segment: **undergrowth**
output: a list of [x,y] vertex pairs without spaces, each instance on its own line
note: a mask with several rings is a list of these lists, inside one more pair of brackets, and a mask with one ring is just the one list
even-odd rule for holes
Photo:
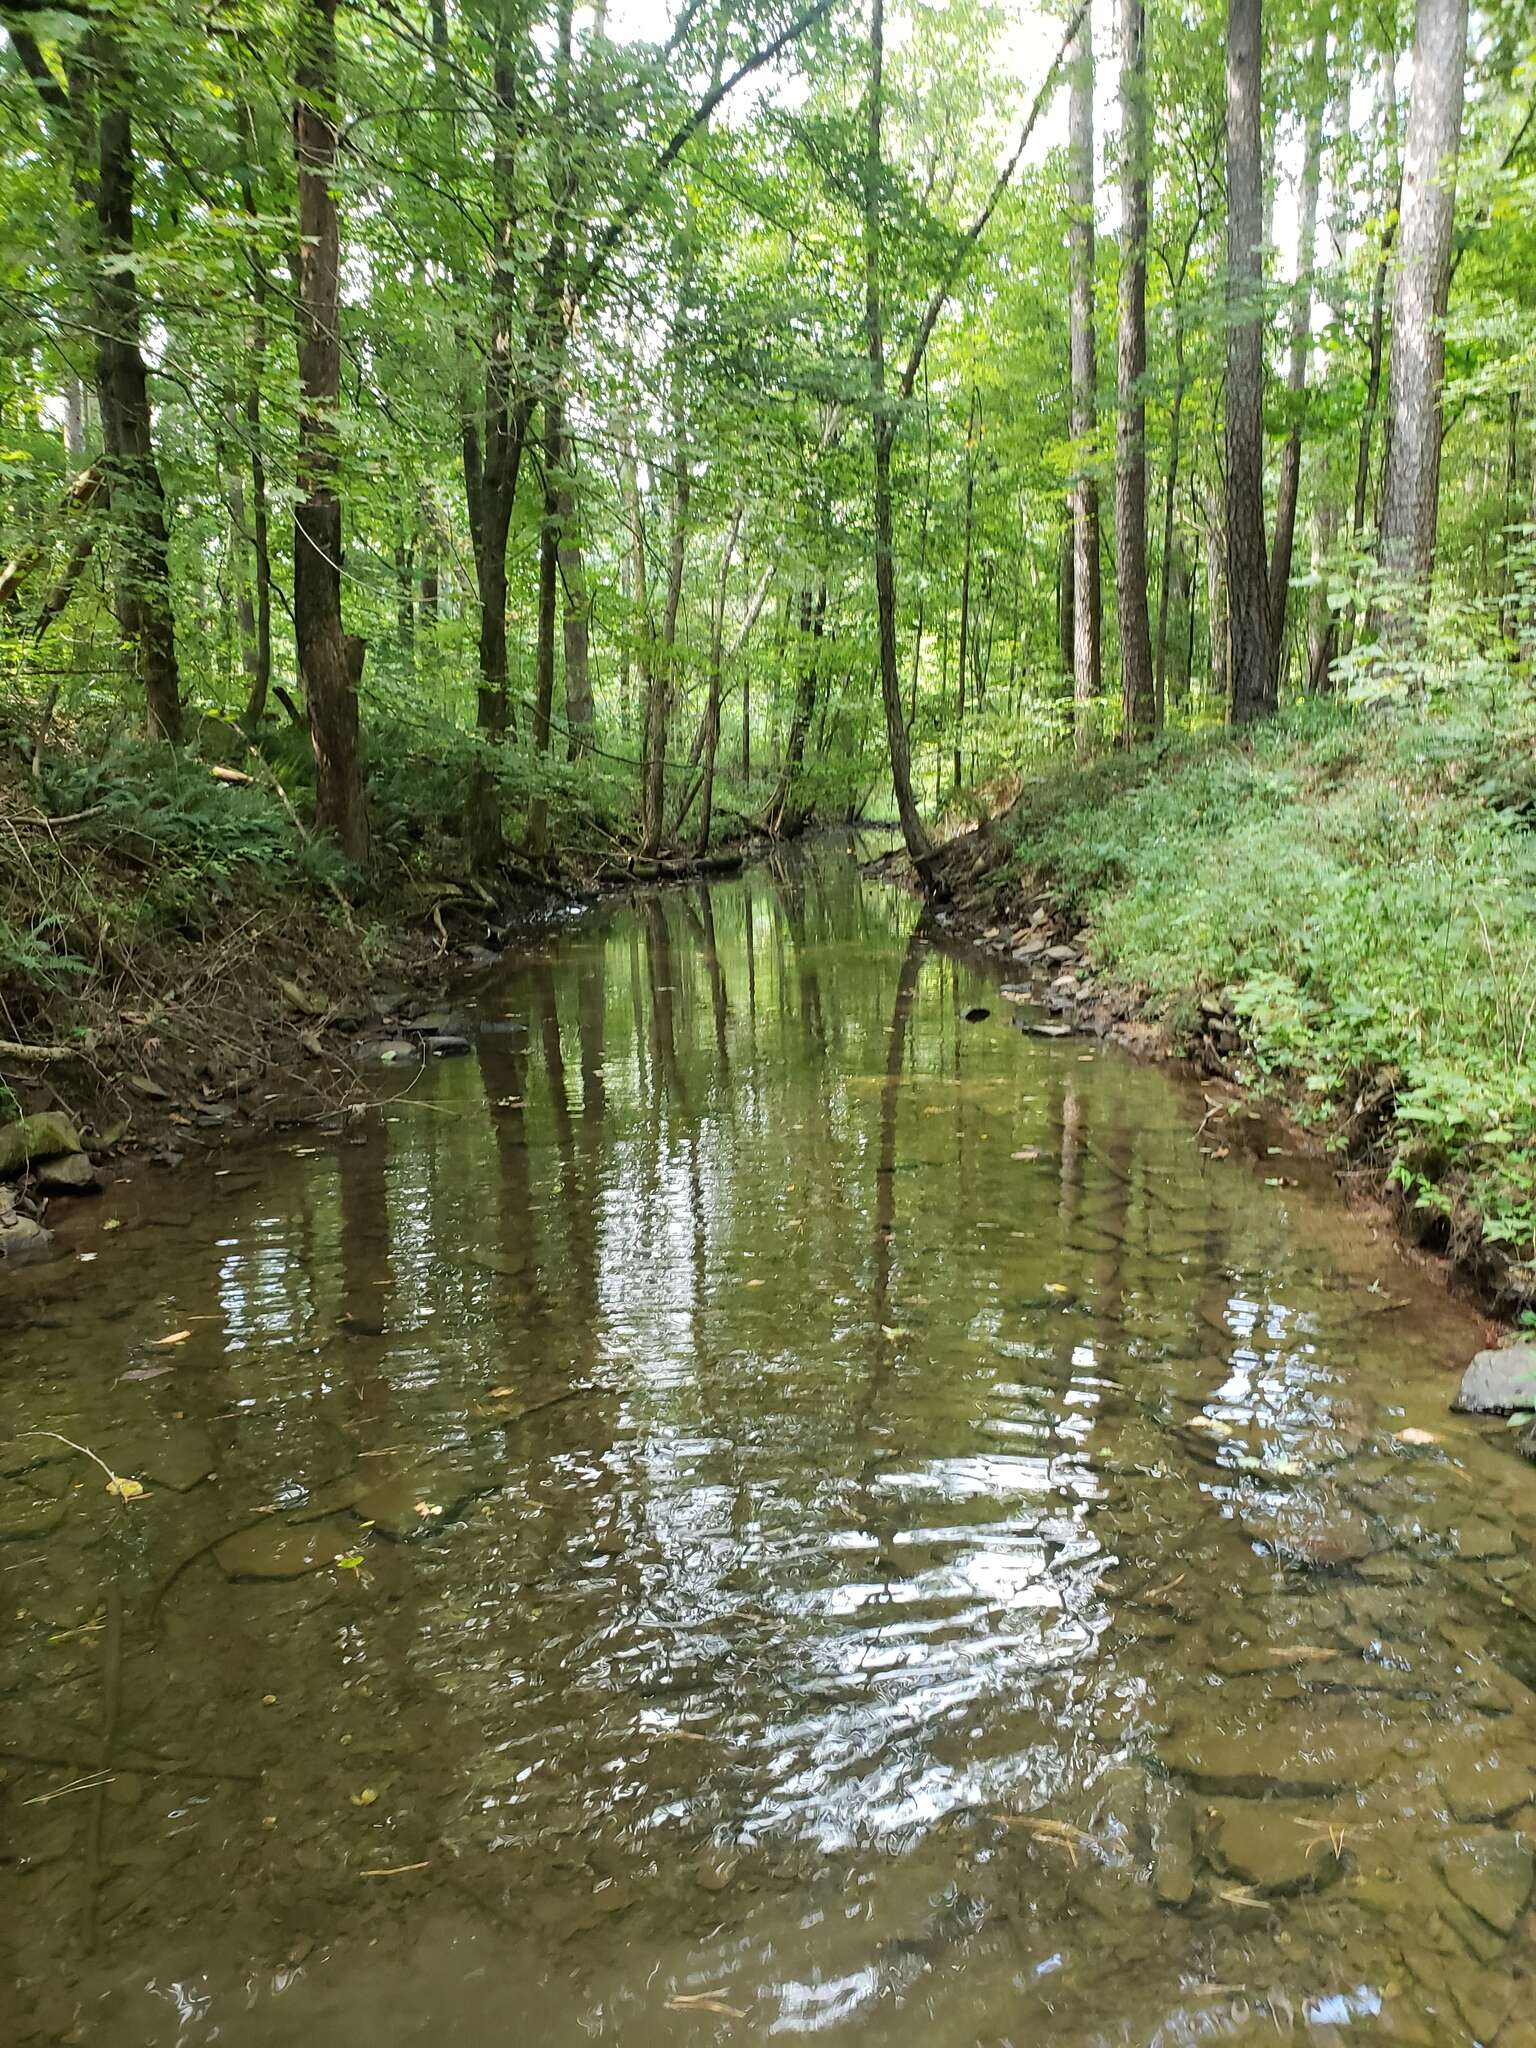
[[1145,986],[1153,1003],[1172,1017],[1199,991],[1228,990],[1260,1072],[1298,1084],[1304,1113],[1332,1126],[1348,1120],[1363,1090],[1390,1091],[1384,1163],[1421,1206],[1443,1213],[1458,1243],[1471,1232],[1529,1262],[1536,1244],[1536,726],[1523,703],[1440,717],[1314,703],[1247,735],[1220,734],[1052,775],[1030,784],[1008,819],[1016,840],[1011,866],[1046,879],[1065,912],[1091,928],[1095,960],[1115,978]]

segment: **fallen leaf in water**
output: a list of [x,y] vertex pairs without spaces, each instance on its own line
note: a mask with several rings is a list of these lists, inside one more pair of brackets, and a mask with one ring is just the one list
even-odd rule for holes
[[175,1369],[167,1363],[157,1365],[147,1365],[131,1369],[118,1376],[121,1380],[133,1382],[149,1381],[170,1373]]
[[667,2009],[681,2011],[702,2011],[742,2020],[748,2016],[746,2010],[732,2006],[715,1994],[677,1994],[667,1999]]
[[352,1795],[350,1803],[359,1808],[368,1807],[377,1801],[379,1794],[375,1788],[367,1787],[356,1794]]
[[760,1287],[765,1284],[763,1280],[759,1279],[750,1279],[743,1284],[749,1288],[755,1288]]
[[338,1553],[333,1560],[337,1567],[346,1570],[355,1570],[360,1568],[364,1562],[363,1554],[356,1552]]
[[1045,1283],[1045,1291],[1054,1295],[1066,1295],[1071,1291],[1069,1287],[1062,1283]]
[[1017,1161],[1034,1162],[1041,1156],[1038,1148],[1032,1147],[1026,1147],[1012,1153],[1011,1157]]
[[489,1389],[489,1397],[499,1399],[512,1397],[518,1391],[511,1387],[502,1386]]
[[896,1340],[910,1337],[912,1333],[909,1329],[903,1327],[881,1325],[881,1332],[884,1337],[890,1340]]
[[101,1227],[104,1232],[115,1232],[122,1228],[122,1219],[113,1217],[104,1221]]
[[188,1340],[192,1334],[191,1328],[185,1328],[153,1341],[156,1348],[166,1348],[178,1345]]
[[146,1490],[141,1482],[132,1477],[111,1476],[105,1490],[112,1496],[127,1502],[143,1497]]
[[1397,1432],[1397,1441],[1407,1445],[1419,1446],[1436,1444],[1441,1440],[1432,1432],[1416,1427],[1409,1427]]
[[271,1693],[267,1693],[262,1696],[262,1704],[269,1706],[277,1704],[277,1695]]
[[414,1505],[414,1510],[417,1515],[423,1517],[431,1517],[442,1516],[445,1511],[441,1505],[421,1500],[417,1500]]

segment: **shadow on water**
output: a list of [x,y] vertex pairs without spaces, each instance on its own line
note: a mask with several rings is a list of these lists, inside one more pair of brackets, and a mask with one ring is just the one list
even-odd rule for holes
[[[1100,1048],[1024,1038],[976,970],[934,946],[911,905],[829,847],[733,881],[608,907],[506,962],[477,1003],[473,1049],[335,1134],[114,1195],[59,1261],[1,1296],[10,1434],[1,1473],[3,1917],[13,1961],[7,2043],[685,2042],[821,2034],[858,2043],[1158,2043],[1284,2038],[1528,2044],[1536,1768],[1536,1496],[1496,1432],[1446,1417],[1447,1370],[1476,1347],[1478,1327],[1298,1171],[1212,1155],[1195,1095]],[[66,1437],[145,1489],[129,1504]]]

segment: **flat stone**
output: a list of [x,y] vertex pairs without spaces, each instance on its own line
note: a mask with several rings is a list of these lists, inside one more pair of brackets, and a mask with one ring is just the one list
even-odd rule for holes
[[1442,1843],[1434,1854],[1435,1865],[1453,1896],[1501,1934],[1512,1934],[1528,1901],[1536,1874],[1536,1859],[1522,1837],[1495,1828],[1467,1832]]
[[355,1530],[338,1520],[325,1520],[299,1525],[287,1524],[275,1519],[232,1535],[217,1546],[214,1555],[227,1577],[236,1580],[289,1580],[306,1576],[331,1564],[337,1556],[355,1547]]
[[1506,1416],[1519,1409],[1536,1408],[1536,1345],[1515,1345],[1478,1352],[1466,1370],[1451,1408],[1458,1412]]
[[0,1176],[15,1174],[35,1162],[81,1152],[81,1140],[69,1119],[56,1112],[41,1112],[0,1127]]
[[1338,1874],[1341,1861],[1327,1815],[1297,1814],[1274,1802],[1229,1800],[1213,1805],[1212,1851],[1219,1864],[1238,1881],[1276,1896],[1312,1889]]
[[1187,1799],[1176,1797],[1151,1819],[1154,1857],[1153,1880],[1155,1894],[1161,1903],[1172,1908],[1181,1908],[1189,1903],[1195,1888],[1195,1856],[1192,1809]]
[[112,1451],[119,1471],[174,1492],[187,1493],[216,1471],[216,1459],[210,1437],[199,1425],[188,1423],[172,1423],[162,1431],[147,1429],[118,1440]]
[[67,1511],[66,1499],[38,1499],[22,1488],[7,1488],[0,1492],[0,1543],[40,1539],[54,1533],[62,1523]]
[[1516,1545],[1510,1526],[1473,1516],[1449,1533],[1455,1554],[1461,1559],[1471,1562],[1508,1557],[1515,1554]]
[[397,1064],[418,1063],[422,1056],[421,1047],[413,1040],[402,1038],[371,1041],[360,1048],[360,1056],[369,1063],[384,1064]]
[[90,1159],[82,1152],[65,1154],[42,1162],[36,1167],[34,1178],[37,1186],[49,1193],[95,1193],[100,1191],[100,1183]]
[[[1371,1781],[1379,1774],[1393,1745],[1389,1730],[1356,1714],[1325,1711],[1316,1704],[1287,1711],[1247,1725],[1194,1722],[1176,1727],[1157,1744],[1164,1766],[1210,1793],[1250,1799],[1331,1795]],[[1221,1711],[1213,1699],[1212,1714]]]
[[488,1484],[446,1465],[404,1472],[384,1479],[353,1501],[351,1513],[393,1542],[419,1541],[459,1518],[468,1504],[490,1488]]
[[1064,966],[1075,964],[1079,956],[1076,948],[1063,942],[1045,948],[1045,958],[1053,964]]
[[1437,1774],[1441,1791],[1451,1815],[1460,1822],[1499,1820],[1536,1799],[1536,1772],[1524,1759],[1497,1750],[1483,1755],[1468,1747],[1447,1761]]
[[1286,1562],[1314,1569],[1329,1570],[1360,1563],[1370,1556],[1376,1546],[1369,1521],[1357,1511],[1335,1498],[1305,1497],[1296,1499],[1274,1513],[1245,1515],[1243,1521],[1244,1532],[1264,1543]]

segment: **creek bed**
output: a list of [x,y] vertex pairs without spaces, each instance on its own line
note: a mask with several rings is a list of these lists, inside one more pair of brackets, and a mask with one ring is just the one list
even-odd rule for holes
[[[0,1992],[0,2036],[14,2044],[687,2043],[804,2035],[929,2047],[1294,2038],[1530,2048],[1536,1819],[1536,1481],[1498,1427],[1449,1416],[1446,1400],[1482,1329],[1258,1122],[1204,1128],[1199,1092],[1099,1046],[1026,1036],[982,970],[930,942],[911,903],[826,846],[785,864],[599,909],[506,960],[470,1011],[471,1055],[379,1081],[385,1100],[344,1127],[119,1189],[64,1223],[63,1255],[0,1293],[8,1437],[0,1463],[5,1841],[0,1900],[16,1981]],[[127,1502],[65,1437],[144,1490]]]

